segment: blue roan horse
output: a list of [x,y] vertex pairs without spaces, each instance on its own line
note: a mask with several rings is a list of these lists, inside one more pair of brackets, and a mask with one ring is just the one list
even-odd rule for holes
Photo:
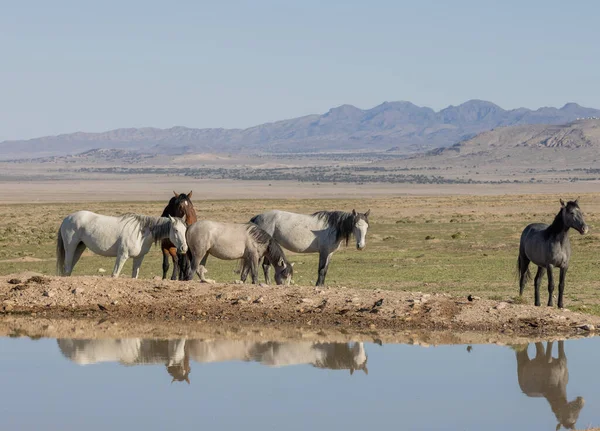
[[535,305],[540,307],[540,294],[539,289],[544,273],[548,273],[548,289],[549,293],[548,306],[553,306],[554,277],[552,271],[554,267],[560,268],[558,307],[563,309],[563,297],[566,273],[568,269],[571,249],[568,233],[569,229],[573,228],[583,235],[588,232],[588,227],[584,220],[583,214],[578,204],[578,200],[566,202],[560,199],[561,208],[551,225],[539,223],[534,223],[527,226],[521,234],[518,262],[518,269],[520,276],[520,295],[522,295],[527,281],[530,277],[529,265],[532,261],[538,268],[534,281],[535,293]]

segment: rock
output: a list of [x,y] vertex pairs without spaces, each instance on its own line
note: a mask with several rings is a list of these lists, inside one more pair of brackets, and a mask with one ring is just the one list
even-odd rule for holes
[[106,273],[106,270],[103,268],[99,268],[98,271],[98,273]]
[[579,328],[590,332],[595,331],[595,326],[591,324],[585,324],[580,326],[579,327]]
[[42,295],[45,297],[49,297],[50,298],[55,296],[55,293],[52,291],[47,290],[45,291],[44,291]]
[[162,280],[163,279],[159,276],[154,276],[152,279],[156,281]]
[[264,288],[268,287],[269,285],[264,283],[260,283],[259,286],[259,287]]
[[311,299],[307,298],[302,298],[301,301],[303,303],[312,304],[313,301]]
[[244,284],[244,282],[240,280],[236,280],[232,283],[237,284]]
[[8,284],[15,285],[21,284],[21,280],[19,279],[14,278],[9,280],[8,279]]
[[500,310],[506,308],[508,305],[508,303],[504,302],[500,302],[494,307],[496,310]]
[[111,303],[111,305],[118,305],[119,301],[118,303],[118,300],[113,300]]
[[260,296],[254,300],[253,303],[257,304],[265,302],[264,301],[264,300],[263,296]]
[[474,295],[469,294],[467,298],[469,302],[470,301],[474,301],[482,299],[481,298],[477,296],[472,296]]
[[80,295],[84,293],[84,290],[81,288],[76,288],[71,291],[71,293],[75,295]]

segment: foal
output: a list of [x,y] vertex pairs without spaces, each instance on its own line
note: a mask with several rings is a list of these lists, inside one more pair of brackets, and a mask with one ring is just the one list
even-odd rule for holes
[[584,220],[583,214],[578,204],[578,200],[566,202],[560,199],[561,208],[551,225],[536,223],[530,224],[523,230],[520,241],[518,264],[518,269],[520,276],[520,296],[522,295],[526,284],[530,277],[529,263],[533,262],[538,268],[534,281],[535,295],[535,306],[540,306],[540,296],[539,289],[544,273],[548,273],[548,289],[549,295],[548,306],[553,306],[553,294],[554,288],[553,267],[560,268],[559,284],[558,307],[563,309],[563,296],[565,284],[565,279],[571,253],[571,248],[568,233],[569,229],[573,228],[583,235],[588,232],[588,227]]

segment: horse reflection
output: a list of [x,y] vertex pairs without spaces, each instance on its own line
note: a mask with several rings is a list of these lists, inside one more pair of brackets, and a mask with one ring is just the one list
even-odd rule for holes
[[84,365],[103,362],[118,362],[124,365],[134,365],[163,363],[172,378],[172,382],[183,381],[190,383],[189,376],[191,369],[189,363],[189,355],[186,350],[186,339],[172,340],[144,340],[137,338],[132,339],[120,339],[114,340],[108,339],[92,340],[70,339],[61,339],[57,340],[61,352],[65,357],[78,364]]
[[350,374],[360,369],[367,375],[367,355],[362,343],[263,342],[221,340],[207,341],[182,339],[178,340],[154,340],[132,339],[110,340],[84,340],[58,339],[58,345],[63,355],[72,361],[82,365],[109,361],[129,365],[164,363],[173,380],[190,382],[189,376],[191,372],[190,359],[200,363],[234,361],[257,362],[267,366],[278,367],[302,364],[308,364],[318,368],[337,370],[349,370]]
[[530,359],[527,350],[528,344],[516,352],[518,379],[521,390],[529,397],[545,397],[558,421],[557,430],[562,426],[569,430],[574,428],[584,404],[584,398],[578,397],[570,403],[567,398],[566,388],[569,376],[563,341],[558,341],[558,359],[552,356],[553,343],[548,341],[545,351],[542,342],[535,343],[536,354],[534,359]]

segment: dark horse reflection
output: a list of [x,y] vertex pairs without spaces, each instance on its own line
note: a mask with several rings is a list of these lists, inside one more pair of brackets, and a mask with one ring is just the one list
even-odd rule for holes
[[278,367],[301,364],[307,364],[317,368],[323,368],[337,370],[349,370],[351,375],[358,369],[367,374],[367,357],[363,343],[268,342],[260,342],[237,340],[218,340],[208,341],[183,339],[173,340],[134,339],[108,339],[92,340],[70,339],[58,339],[58,345],[63,355],[72,361],[82,365],[103,362],[118,362],[125,365],[152,364],[163,363],[174,381],[185,381],[190,383],[189,376],[191,372],[190,359],[200,363],[235,361],[255,361],[267,366]]
[[528,397],[545,397],[558,421],[557,430],[562,426],[568,429],[574,429],[585,400],[579,396],[574,401],[568,402],[566,388],[569,377],[563,341],[558,341],[558,358],[552,357],[553,342],[548,342],[545,350],[542,342],[535,343],[535,357],[530,360],[526,346],[519,346],[516,353],[518,380],[521,389]]

